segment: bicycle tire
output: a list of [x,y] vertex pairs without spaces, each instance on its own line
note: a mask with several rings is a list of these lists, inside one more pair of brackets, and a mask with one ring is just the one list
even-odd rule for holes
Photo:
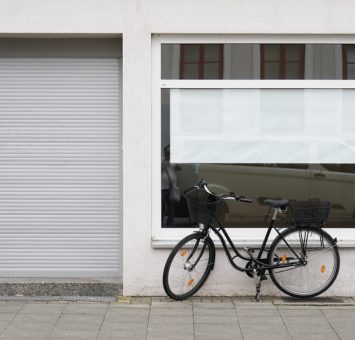
[[[275,262],[284,262],[289,261],[294,256],[285,243],[285,239],[297,254],[301,255],[300,250],[302,247],[302,235],[308,235],[307,238],[307,242],[311,241],[308,248],[304,251],[312,256],[305,255],[306,264],[298,267],[293,267],[290,269],[282,269],[278,268],[269,270],[270,276],[274,284],[283,292],[292,297],[299,298],[309,298],[314,297],[323,293],[333,284],[337,277],[340,265],[340,258],[338,249],[336,244],[330,235],[320,228],[312,227],[304,227],[296,226],[285,230],[275,239],[271,245],[268,255],[268,260],[269,264],[275,264]],[[292,241],[298,234],[298,241]],[[277,253],[278,249],[282,257]],[[287,258],[287,252],[291,255]],[[318,241],[320,246],[317,249]],[[301,284],[301,280],[306,281]],[[316,278],[319,284],[315,282]],[[297,279],[299,283],[296,285]],[[308,239],[311,235],[311,240]],[[294,259],[295,262],[299,260]],[[326,250],[325,245],[328,247]]]
[[[172,299],[179,301],[184,300],[194,295],[203,285],[207,279],[214,265],[215,255],[215,249],[214,244],[211,238],[202,233],[196,233],[188,235],[184,238],[174,247],[167,260],[164,268],[163,277],[163,286],[166,293]],[[191,265],[192,262],[197,260],[200,255],[201,255],[200,259],[191,271],[186,268],[186,264]],[[176,278],[174,273],[172,273],[172,266],[181,272],[181,278],[179,273]],[[197,274],[197,267],[200,263],[203,273]],[[189,259],[192,253],[191,262],[185,261],[185,260]],[[197,242],[197,247],[194,253],[192,252]],[[178,260],[178,264],[175,265],[174,260]],[[173,286],[175,282],[177,287]],[[195,274],[191,274],[193,270]],[[199,280],[196,282],[196,277]]]

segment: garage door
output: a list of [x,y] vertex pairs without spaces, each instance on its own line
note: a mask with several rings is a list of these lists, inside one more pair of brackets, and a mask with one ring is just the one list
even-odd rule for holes
[[120,58],[34,58],[0,58],[0,276],[45,276],[49,277],[68,276],[119,277],[121,273],[120,176]]

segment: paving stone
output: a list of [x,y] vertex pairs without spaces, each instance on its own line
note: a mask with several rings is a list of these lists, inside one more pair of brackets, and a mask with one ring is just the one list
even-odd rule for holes
[[327,305],[323,306],[324,305],[318,306],[319,309],[324,310],[348,310],[350,309],[355,310],[355,303],[351,304],[353,305],[339,305],[331,306]]
[[308,325],[314,325],[312,326],[319,325],[327,325],[328,323],[327,319],[323,316],[313,316],[302,318],[295,316],[291,316],[289,317],[283,317],[283,319],[286,325],[295,325],[299,326]]
[[33,323],[37,323],[39,324],[44,323],[50,325],[50,324],[54,325],[56,323],[60,316],[60,314],[48,313],[47,314],[41,313],[32,314],[28,313],[22,313],[24,314],[19,313],[21,314],[17,314],[13,320],[13,323],[29,323],[29,322]]
[[264,324],[259,326],[259,325],[255,323],[256,324],[240,324],[240,327],[243,334],[248,333],[259,333],[264,332],[264,334],[273,333],[287,333],[287,330],[284,324]]
[[57,304],[37,303],[33,303],[35,304],[29,303],[31,304],[25,304],[21,310],[20,309],[19,313],[24,313],[29,314],[33,313],[54,314],[61,314],[65,308],[67,304]]
[[285,332],[261,332],[250,331],[246,332],[243,332],[243,336],[244,340],[261,340],[259,339],[266,340],[291,340],[291,338],[289,334]]
[[324,316],[321,310],[317,309],[294,309],[296,310],[290,309],[280,309],[279,311],[281,316],[290,317],[292,316],[297,317],[311,317],[315,316],[322,317]]
[[228,331],[224,331],[223,333],[215,334],[215,333],[195,332],[195,340],[217,340],[215,339],[222,340],[242,340],[243,338],[242,334],[230,332]]
[[[49,339],[71,339],[69,340],[76,339],[81,339],[86,340],[97,339],[98,334],[98,330],[94,330],[84,329],[86,330],[78,329],[54,329],[52,333],[50,335]],[[116,340],[117,338],[117,332],[116,334]]]
[[307,335],[303,334],[305,333],[292,333],[292,339],[295,340],[339,340],[339,337],[333,332],[331,333],[307,333]]
[[69,313],[74,314],[105,314],[108,308],[109,304],[105,303],[69,303],[65,308],[63,312],[65,314]]
[[26,327],[20,327],[11,325],[6,328],[6,329],[1,335],[0,339],[37,339],[39,340],[48,338],[52,330],[52,327],[45,329],[39,329],[37,328],[33,329]]
[[166,330],[158,331],[149,331],[148,329],[147,338],[149,340],[168,340],[166,339],[173,340],[194,340],[194,333],[192,332],[186,332],[181,330],[178,332],[172,331],[174,332],[170,332]]
[[193,322],[193,320],[191,316],[187,315],[180,315],[176,316],[166,315],[151,315],[149,318],[149,323],[152,324],[156,323],[163,324],[173,323],[178,324],[192,324]]
[[354,340],[354,332],[344,331],[346,330],[340,330],[342,331],[337,331],[337,333],[341,340]]
[[104,316],[103,315],[75,314],[62,314],[55,327],[55,329],[84,330],[88,329],[89,330],[99,330],[102,324]]
[[11,322],[11,318],[9,321],[0,321],[0,334],[6,329]]
[[285,322],[286,326],[288,330],[291,335],[296,334],[302,333],[306,335],[309,333],[320,333],[327,334],[333,333],[333,328],[327,323],[317,323],[317,320],[313,323],[306,318],[297,318],[300,320],[297,322]]
[[0,303],[0,314],[7,313],[18,313],[24,306],[24,304],[20,303],[16,303],[6,302],[4,303]]
[[243,338],[241,331],[238,325],[228,325],[227,327],[223,324],[216,325],[202,324],[195,324],[194,327],[195,335],[195,339],[203,339],[210,340],[221,339],[225,340],[230,339],[238,340]]
[[142,330],[132,329],[132,326],[131,329],[117,332],[118,331],[101,330],[98,337],[99,340],[118,340],[116,339],[123,340],[135,340],[135,339],[139,340],[144,339],[146,338],[147,330]]
[[149,310],[143,309],[109,309],[105,317],[105,321],[110,322],[117,322],[138,323],[144,323],[148,322],[149,314]]
[[268,298],[265,300],[264,301],[262,297],[262,300],[258,302],[256,302],[254,297],[244,297],[240,298],[233,298],[232,300],[236,306],[254,306],[259,308],[270,307],[275,307],[272,298]]
[[168,308],[170,309],[162,308],[151,308],[150,312],[150,316],[161,315],[166,315],[177,316],[181,315],[186,316],[184,315],[190,316],[191,316],[191,318],[193,313],[192,308],[187,309],[183,308]]
[[252,304],[251,303],[255,304],[259,304],[261,302],[256,302],[255,297],[253,296],[241,296],[237,297],[233,297],[232,300],[235,304],[246,303]]
[[146,331],[148,327],[148,323],[130,323],[122,322],[124,323],[118,322],[109,322],[105,319],[102,325],[101,330],[101,331],[114,332],[124,332],[135,331],[139,332]]
[[201,302],[206,303],[233,303],[233,299],[230,297],[201,297]]
[[193,310],[193,314],[196,315],[215,315],[232,316],[236,316],[236,310],[232,309],[217,309],[219,308],[214,309],[208,308],[209,309],[199,308],[194,308]]
[[131,304],[146,304],[150,305],[152,300],[150,297],[131,297]]
[[355,309],[344,309],[338,310],[340,309],[333,310],[335,309],[330,310],[326,309],[323,309],[322,312],[327,318],[330,317],[337,318],[350,317],[354,317],[355,319]]
[[220,315],[194,315],[194,322],[195,324],[199,323],[210,324],[236,324],[238,323],[238,319],[236,315],[234,316],[227,316],[219,314]]
[[113,302],[109,303],[109,309],[122,308],[127,308],[127,309],[131,308],[136,309],[134,308],[146,309],[150,309],[150,305],[146,304],[139,304],[141,303],[135,304],[120,304],[116,302]]
[[341,327],[345,327],[350,326],[355,328],[355,317],[338,317],[334,318],[330,317],[327,317],[328,322],[333,325]]
[[240,325],[255,325],[263,327],[265,325],[271,325],[284,327],[284,325],[283,321],[281,317],[270,317],[266,316],[266,317],[259,316],[257,317],[252,317],[254,318],[248,317],[238,317],[238,322],[239,320]]
[[277,308],[274,304],[270,303],[235,303],[235,307],[238,309],[258,310],[271,309],[277,309]]
[[235,307],[235,306],[232,301],[228,302],[213,302],[215,303],[209,302],[197,302],[193,301],[193,308],[197,308],[204,309],[202,308],[223,309],[234,309]]
[[328,319],[329,322],[335,331],[340,334],[350,334],[352,333],[355,339],[355,326],[354,319],[350,318],[344,318],[342,319],[335,319],[337,320]]
[[194,328],[194,326],[197,326],[190,323],[181,325],[183,324],[180,323],[168,323],[164,324],[149,324],[148,326],[148,330],[151,331],[163,331],[165,330],[171,333],[176,332],[181,332],[179,331],[188,332],[193,332]]
[[265,316],[280,316],[280,314],[278,310],[276,309],[259,309],[261,310],[255,309],[247,309],[245,308],[241,309],[237,307],[236,309],[238,317],[246,317]]
[[320,306],[306,305],[276,305],[277,309],[281,310],[282,309],[289,309],[294,310],[299,309],[303,310],[308,309],[315,310],[313,309],[319,310],[320,308]]
[[0,322],[9,322],[13,320],[16,316],[17,314],[10,313],[6,314],[7,313],[4,313],[0,314]]
[[110,315],[149,315],[150,313],[150,309],[144,308],[110,308],[107,310],[107,314]]
[[158,308],[191,308],[192,304],[192,300],[186,300],[181,302],[173,301],[168,302],[160,301],[153,301],[152,299],[151,307],[153,308],[157,307]]

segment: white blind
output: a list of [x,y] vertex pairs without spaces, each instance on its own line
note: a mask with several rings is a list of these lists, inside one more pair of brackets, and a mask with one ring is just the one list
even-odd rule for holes
[[170,125],[171,159],[172,163],[355,163],[355,89],[327,89],[171,89],[170,94],[170,108],[171,120]]
[[120,249],[121,240],[120,217],[120,121],[119,117],[120,69],[118,59],[79,58],[71,59],[10,58],[0,60],[0,276],[119,276],[121,264]]

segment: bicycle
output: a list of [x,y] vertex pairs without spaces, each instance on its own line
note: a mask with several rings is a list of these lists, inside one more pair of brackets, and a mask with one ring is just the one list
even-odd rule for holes
[[[282,200],[266,199],[263,203],[273,210],[272,218],[261,246],[257,248],[243,248],[243,255],[233,243],[221,221],[226,200],[232,200],[236,202],[253,203],[250,199],[231,193],[218,195],[211,192],[206,181],[202,179],[197,185],[189,189],[185,193],[190,215],[191,222],[198,227],[198,230],[182,239],[174,248],[170,254],[165,265],[163,275],[163,284],[166,295],[175,300],[184,300],[193,295],[203,286],[214,267],[216,254],[214,242],[210,236],[211,230],[215,233],[221,242],[227,257],[234,269],[244,272],[255,281],[256,293],[255,298],[258,302],[260,298],[261,281],[267,279],[267,273],[278,288],[289,296],[297,298],[309,298],[314,297],[324,292],[333,284],[337,277],[340,265],[340,258],[337,246],[337,239],[332,237],[322,229],[329,214],[331,206],[330,201],[311,200],[306,202]],[[289,206],[293,219],[281,227],[276,225],[277,217],[281,214],[285,214]],[[268,248],[267,244],[272,230],[276,231],[277,235]],[[237,258],[246,261],[244,268],[234,262]],[[228,249],[227,242],[232,250]]]

